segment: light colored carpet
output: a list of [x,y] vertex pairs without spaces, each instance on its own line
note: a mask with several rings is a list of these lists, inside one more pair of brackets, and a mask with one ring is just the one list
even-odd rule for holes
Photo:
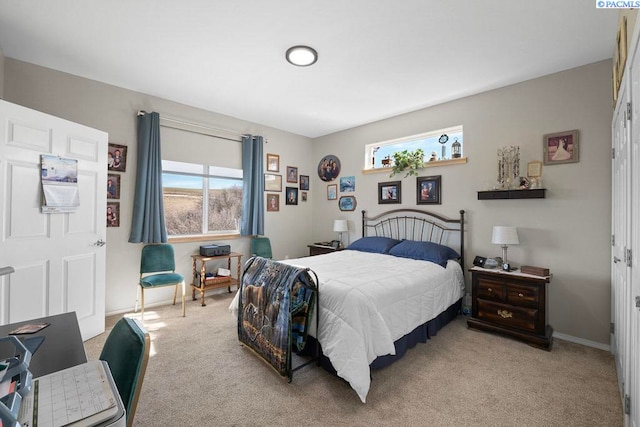
[[[235,320],[227,309],[233,294],[208,294],[205,307],[188,298],[186,318],[181,318],[180,304],[147,309],[144,323],[151,336],[151,354],[134,423],[138,426],[297,426],[401,426],[622,426],[623,418],[613,358],[611,353],[555,339],[552,352],[547,352],[507,338],[467,329],[466,318],[460,317],[448,325],[426,344],[419,344],[395,364],[372,373],[372,384],[365,405],[345,382],[313,364],[295,372],[290,384],[238,342]],[[107,332],[84,343],[89,359],[97,359],[111,326],[118,320],[118,316],[107,318]],[[139,313],[125,315],[139,318]]]

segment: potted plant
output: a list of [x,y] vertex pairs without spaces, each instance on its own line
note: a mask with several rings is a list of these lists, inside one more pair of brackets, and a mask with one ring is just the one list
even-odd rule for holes
[[407,172],[405,176],[418,175],[417,170],[423,167],[424,163],[424,151],[420,148],[413,151],[404,150],[396,152],[392,155],[393,159],[393,163],[391,177],[406,170]]

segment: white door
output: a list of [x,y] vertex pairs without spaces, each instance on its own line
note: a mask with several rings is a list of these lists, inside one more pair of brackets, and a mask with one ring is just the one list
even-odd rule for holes
[[628,393],[628,384],[624,383],[628,375],[630,362],[629,347],[630,327],[628,319],[630,310],[629,301],[631,295],[630,284],[630,269],[627,264],[627,250],[629,246],[629,209],[630,205],[629,192],[630,188],[629,183],[630,176],[629,161],[629,124],[627,106],[627,95],[626,84],[622,83],[619,94],[619,101],[615,110],[612,129],[614,156],[612,167],[612,203],[613,207],[612,222],[613,245],[612,250],[612,300],[613,322],[615,326],[612,343],[612,350],[615,356],[616,366],[622,396]]
[[637,300],[640,296],[640,270],[638,266],[638,259],[640,248],[640,53],[638,43],[636,49],[632,58],[630,70],[632,109],[630,153],[631,169],[631,204],[630,208],[632,261],[631,266],[631,297],[628,304],[630,308],[629,318],[630,328],[630,336],[629,349],[631,360],[628,380],[629,386],[629,426],[640,427],[640,367],[639,363],[640,355],[640,308]]
[[[79,320],[82,337],[86,340],[104,331],[105,313],[105,248],[100,243],[106,236],[106,162],[108,138],[107,133],[0,100],[0,266],[12,266],[16,272],[0,277],[0,325],[51,315],[75,311]],[[42,194],[40,158],[41,153],[78,160],[78,184],[80,207],[73,213],[44,214],[40,211]]]

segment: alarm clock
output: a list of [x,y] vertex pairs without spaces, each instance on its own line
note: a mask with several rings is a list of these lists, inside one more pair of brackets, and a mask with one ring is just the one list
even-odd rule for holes
[[507,272],[511,271],[510,265],[509,263],[505,263],[503,264],[502,265],[502,269]]

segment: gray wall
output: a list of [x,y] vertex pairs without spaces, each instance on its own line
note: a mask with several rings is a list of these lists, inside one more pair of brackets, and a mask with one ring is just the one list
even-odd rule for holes
[[[264,136],[268,141],[264,148],[266,152],[280,154],[281,169],[287,165],[299,167],[299,173],[310,175],[315,168],[311,156],[311,142],[308,138],[222,115],[209,112],[173,102],[48,69],[6,57],[4,72],[5,100],[108,132],[110,142],[128,146],[127,168],[121,179],[121,226],[117,228],[107,228],[107,245],[106,312],[113,313],[133,309],[138,278],[141,245],[128,243],[136,170],[136,114],[138,110],[156,111],[163,115],[218,128]],[[285,206],[283,200],[280,212],[266,214],[265,233],[270,236],[277,236],[273,243],[274,256],[280,258],[301,256],[306,253],[306,245],[311,239],[311,202],[301,203],[297,206]],[[196,253],[201,242],[175,243],[177,271],[191,281],[191,254]],[[149,292],[144,296],[148,306],[158,303],[165,303],[173,297],[170,287]],[[238,238],[233,240],[218,242],[231,245],[232,250],[244,254],[243,261],[249,254],[249,238]],[[199,302],[191,302],[189,297],[187,310],[199,308]]]
[[[140,245],[127,244],[135,171],[135,111],[142,109],[241,132],[265,135],[269,141],[264,152],[280,155],[281,167],[298,166],[300,174],[311,175],[310,201],[293,207],[281,204],[281,212],[266,214],[266,234],[272,238],[276,258],[304,256],[308,242],[331,239],[333,219],[344,218],[350,221],[350,241],[360,235],[360,209],[374,213],[386,210],[377,204],[377,182],[389,180],[386,173],[362,175],[366,144],[456,125],[464,124],[466,164],[424,169],[420,175],[442,175],[442,204],[431,210],[454,217],[460,208],[468,211],[467,260],[476,254],[498,256],[501,250],[490,243],[492,225],[507,224],[519,227],[521,245],[509,247],[511,263],[536,265],[550,268],[554,276],[549,288],[550,322],[559,336],[568,336],[592,345],[606,346],[609,339],[610,305],[610,125],[612,117],[610,85],[611,61],[605,61],[403,115],[313,140],[281,131],[6,58],[5,63],[4,92],[7,100],[109,132],[110,141],[130,146],[127,170],[123,177],[121,227],[107,230],[107,312],[123,311],[132,308],[137,281]],[[509,145],[520,145],[523,171],[528,161],[542,159],[542,134],[573,129],[580,130],[580,163],[543,167],[543,184],[548,189],[546,200],[478,201],[476,192],[493,182],[497,173],[496,148]],[[318,161],[326,154],[338,155],[342,163],[342,175],[356,175],[356,212],[340,212],[336,201],[326,201],[326,185],[315,173]],[[190,256],[200,243],[180,243],[175,246],[181,273],[190,276]],[[403,179],[403,207],[415,206],[415,181],[414,177]],[[230,241],[233,250],[248,254],[248,241],[242,238]],[[166,302],[171,294],[160,291],[149,293],[150,302]],[[187,309],[198,309],[195,301]]]
[[[364,145],[455,125],[464,125],[464,155],[469,159],[467,164],[425,168],[419,175],[442,175],[442,204],[428,209],[455,218],[460,208],[468,212],[467,261],[471,261],[474,255],[501,256],[501,249],[490,243],[493,224],[518,226],[521,245],[509,247],[509,259],[513,264],[549,267],[554,276],[549,286],[550,323],[558,333],[605,345],[609,342],[610,300],[611,122],[612,118],[611,61],[604,61],[403,115],[316,139],[313,144],[313,158],[318,159],[327,154],[336,154],[343,164],[342,175],[355,175],[358,206],[355,212],[340,212],[336,202],[319,197],[314,200],[314,235],[317,240],[328,230],[334,217],[350,220],[351,241],[361,234],[360,209],[366,209],[372,213],[383,212],[390,205],[377,205],[377,182],[390,181],[388,173],[363,175]],[[543,184],[547,189],[547,199],[477,201],[477,192],[494,182],[497,175],[496,149],[515,144],[521,148],[521,169],[525,174],[527,161],[542,160],[543,134],[579,129],[580,163],[543,166]],[[416,177],[402,179],[402,207],[416,206]],[[314,186],[326,186],[315,176]],[[403,175],[395,175],[392,180],[401,179]]]
[[1,48],[0,51],[0,99],[4,99],[4,69],[5,57],[3,52]]

